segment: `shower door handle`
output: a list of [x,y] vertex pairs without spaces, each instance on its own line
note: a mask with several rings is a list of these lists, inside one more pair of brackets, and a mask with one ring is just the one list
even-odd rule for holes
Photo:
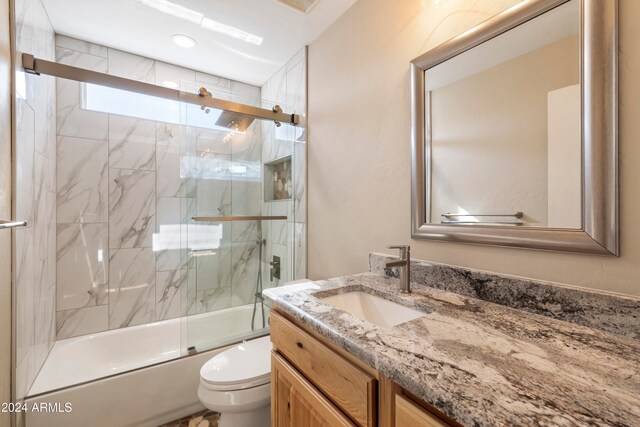
[[0,220],[0,230],[5,229],[9,229],[19,227],[23,227],[27,225],[27,221],[16,221],[4,220]]

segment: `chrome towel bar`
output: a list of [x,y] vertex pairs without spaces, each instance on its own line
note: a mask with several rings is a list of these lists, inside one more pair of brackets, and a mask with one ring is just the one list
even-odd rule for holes
[[235,221],[272,220],[286,220],[288,216],[203,216],[201,217],[192,217],[192,220],[198,222],[212,222]]
[[518,211],[514,213],[504,214],[479,214],[457,213],[444,213],[440,215],[443,217],[449,218],[452,217],[508,217],[523,218],[524,215],[522,211]]
[[442,220],[440,224],[453,224],[476,225],[510,225],[521,226],[525,223],[518,221],[511,222],[495,221],[490,221],[486,222],[461,220]]

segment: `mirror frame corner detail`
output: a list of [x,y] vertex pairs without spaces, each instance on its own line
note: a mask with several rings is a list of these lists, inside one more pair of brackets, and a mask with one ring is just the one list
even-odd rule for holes
[[582,229],[537,228],[533,227],[509,227],[486,225],[450,225],[429,223],[430,210],[429,171],[430,154],[426,136],[425,103],[425,74],[426,70],[546,12],[570,0],[525,0],[485,21],[475,27],[413,59],[410,66],[411,100],[411,234],[414,239],[590,254],[619,256],[618,185],[618,85],[617,77],[618,43],[617,36],[618,0],[580,0],[580,57],[582,120]]

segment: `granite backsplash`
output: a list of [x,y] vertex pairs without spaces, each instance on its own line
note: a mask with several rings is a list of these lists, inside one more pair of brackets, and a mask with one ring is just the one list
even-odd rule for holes
[[[565,321],[640,340],[640,299],[579,288],[569,287],[547,282],[486,272],[414,259],[411,263],[411,282],[422,284],[438,289]],[[370,272],[393,277],[399,277],[398,268],[385,268],[385,263],[398,258],[383,254],[371,253],[369,257]]]

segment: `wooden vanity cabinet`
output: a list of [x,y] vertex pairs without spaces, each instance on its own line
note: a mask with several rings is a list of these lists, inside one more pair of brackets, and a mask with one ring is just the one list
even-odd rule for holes
[[452,425],[445,422],[444,421],[407,398],[400,394],[395,394],[395,412],[394,423],[395,427],[446,427]]
[[271,362],[272,366],[272,401],[271,426],[276,427],[294,427],[298,426],[315,427],[335,426],[340,427],[356,427],[350,420],[287,362],[275,352],[272,352]]
[[324,426],[335,427],[429,427],[458,426],[424,402],[420,401],[387,378],[320,336],[299,326],[281,314],[271,310],[270,316],[271,338],[273,344],[272,361],[272,427]]

